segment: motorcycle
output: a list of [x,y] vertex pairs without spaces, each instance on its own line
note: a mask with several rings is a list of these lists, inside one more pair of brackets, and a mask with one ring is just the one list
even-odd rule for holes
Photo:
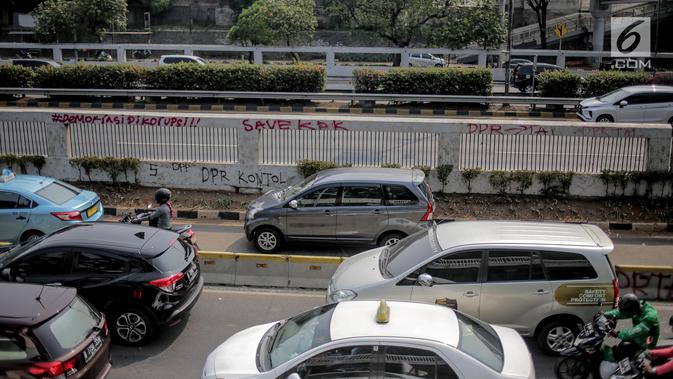
[[[606,378],[601,373],[601,364],[604,358],[604,348],[614,348],[615,344],[608,344],[606,339],[616,327],[616,321],[608,318],[601,312],[593,317],[592,321],[586,323],[573,342],[572,346],[560,352],[562,358],[555,364],[555,376],[560,379],[585,379],[591,377],[595,379]],[[633,378],[629,376],[617,376],[620,375],[631,375],[635,371],[640,370],[640,366],[632,366],[631,359],[638,356],[640,352],[632,352],[629,356],[618,361],[614,370],[606,376],[612,379],[622,379]],[[628,345],[630,350],[633,345]]]
[[[196,237],[191,224],[190,225],[174,226],[171,227],[170,230],[178,234],[180,239],[188,243],[196,250],[197,254],[200,249],[198,245]],[[117,222],[124,223],[131,223],[140,224],[144,216],[152,212],[150,203],[148,206],[148,211],[135,210],[135,216],[131,215],[131,213],[127,213]]]
[[147,49],[143,49],[145,50],[136,50],[132,51],[132,57],[135,59],[145,59],[151,57],[152,53],[151,50]]
[[631,358],[625,358],[619,361],[617,371],[612,375],[611,375],[610,379],[637,379],[644,378],[645,374],[642,368],[645,363],[650,363],[652,359],[650,355],[645,351],[643,351]]

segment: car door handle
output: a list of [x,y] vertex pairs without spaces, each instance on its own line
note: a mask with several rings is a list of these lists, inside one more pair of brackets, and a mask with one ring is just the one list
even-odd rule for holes
[[28,219],[24,216],[20,216],[16,217],[16,220],[24,220]]
[[550,291],[549,290],[539,289],[535,292],[538,295],[546,295],[550,293]]
[[478,294],[472,291],[469,291],[465,293],[464,292],[463,296],[471,298],[471,297],[475,297],[479,295]]

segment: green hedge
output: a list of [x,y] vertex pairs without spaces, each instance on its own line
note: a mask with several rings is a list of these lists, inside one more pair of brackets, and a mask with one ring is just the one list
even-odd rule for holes
[[32,69],[16,65],[0,65],[0,87],[17,87],[24,88],[31,87],[35,76],[34,72]]
[[94,89],[132,89],[141,86],[145,70],[144,68],[137,66],[124,64],[106,65],[90,65],[79,64],[75,65],[65,65],[57,68],[53,67],[43,67],[36,71],[34,86],[40,88],[71,88]]
[[146,71],[145,82],[148,87],[156,89],[187,90],[240,91],[291,92],[322,92],[325,84],[325,71],[323,66],[304,64],[281,66],[262,66],[246,64],[236,64],[228,65],[218,64],[198,65],[184,63],[174,65],[162,66]]
[[448,95],[491,95],[493,82],[490,70],[483,68],[395,68],[385,72],[379,72],[369,69],[358,69],[353,72],[356,92],[374,93],[405,94]]
[[557,71],[545,71],[538,76],[538,87],[542,97],[576,97],[580,94],[582,80],[579,75],[568,71],[561,70]]
[[644,72],[600,71],[599,71],[589,74],[585,79],[583,85],[583,95],[586,97],[600,96],[625,86],[641,84],[647,83],[649,75]]

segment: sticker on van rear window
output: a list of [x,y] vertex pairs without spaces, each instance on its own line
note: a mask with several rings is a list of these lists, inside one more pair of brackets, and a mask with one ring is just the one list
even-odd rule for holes
[[558,303],[569,306],[594,306],[600,303],[603,305],[612,305],[614,302],[614,289],[612,284],[592,284],[588,285],[570,284],[565,284],[558,287],[555,292],[555,298]]

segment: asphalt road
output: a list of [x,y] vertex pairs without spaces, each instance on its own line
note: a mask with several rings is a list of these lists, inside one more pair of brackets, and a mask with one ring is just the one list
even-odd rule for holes
[[[306,309],[323,304],[324,298],[322,292],[252,291],[244,291],[219,287],[207,287],[191,313],[189,319],[165,331],[146,347],[134,348],[114,345],[112,349],[113,368],[109,379],[148,379],[152,378],[173,379],[199,378],[203,364],[208,354],[228,337],[241,330],[254,325],[276,321],[296,314]],[[537,378],[553,378],[553,366],[555,359],[541,354],[530,339],[529,345],[535,361]]]

